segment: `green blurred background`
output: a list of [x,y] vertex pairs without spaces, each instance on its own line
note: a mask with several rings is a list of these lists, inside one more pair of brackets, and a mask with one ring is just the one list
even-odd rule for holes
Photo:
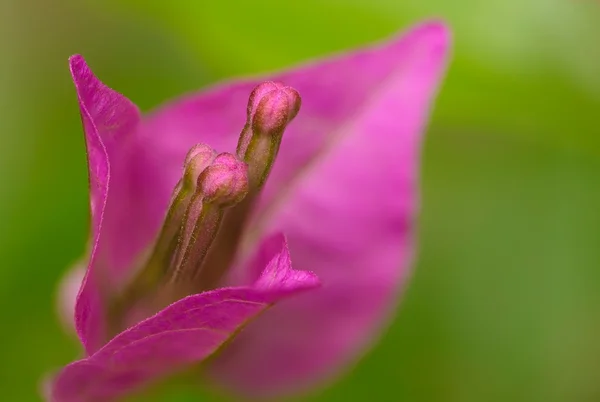
[[[4,329],[0,336],[0,388],[4,401],[37,401],[40,376],[77,356],[78,344],[61,331],[55,313],[56,283],[67,267],[83,253],[87,231],[87,180],[84,146],[75,96],[68,72],[67,57],[82,52],[104,82],[124,93],[145,110],[179,94],[228,77],[277,69],[311,58],[383,38],[428,15],[446,18],[455,31],[454,59],[437,104],[425,145],[420,260],[396,319],[379,344],[352,371],[333,384],[301,399],[313,401],[457,401],[596,402],[600,400],[600,133],[596,117],[600,108],[600,3],[592,0],[398,0],[210,1],[88,1],[0,0],[0,223],[0,292]],[[161,400],[213,400],[213,396],[185,388],[163,393]]]

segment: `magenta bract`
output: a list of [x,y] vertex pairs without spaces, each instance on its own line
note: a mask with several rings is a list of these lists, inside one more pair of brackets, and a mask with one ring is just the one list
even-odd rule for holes
[[[243,396],[267,396],[296,391],[330,376],[359,355],[371,343],[395,305],[413,258],[415,217],[418,211],[419,152],[429,112],[447,63],[450,33],[441,22],[426,22],[385,43],[324,59],[264,79],[234,81],[176,100],[143,117],[132,102],[99,82],[79,55],[70,61],[83,121],[88,154],[92,224],[88,266],[75,304],[75,326],[87,356],[65,367],[53,378],[50,400],[59,401],[104,401],[123,396],[153,381],[202,362],[211,355],[202,372],[212,380]],[[123,299],[121,293],[132,289],[135,282],[133,296]]]

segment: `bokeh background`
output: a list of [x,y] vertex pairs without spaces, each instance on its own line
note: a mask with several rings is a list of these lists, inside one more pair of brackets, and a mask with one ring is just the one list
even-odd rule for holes
[[[381,39],[426,16],[444,17],[455,31],[454,59],[435,108],[424,151],[420,258],[396,318],[379,343],[347,376],[299,400],[328,401],[492,402],[497,401],[600,402],[600,127],[600,3],[592,0],[346,0],[162,1],[0,0],[0,294],[3,329],[0,333],[0,393],[5,401],[37,401],[40,376],[77,356],[77,342],[62,332],[55,316],[56,283],[66,269],[84,250],[88,225],[87,180],[83,139],[76,101],[66,62],[70,54],[83,53],[100,78],[147,110],[172,97],[228,77],[275,70],[311,58]],[[184,387],[161,392],[159,401],[215,400],[216,396]]]

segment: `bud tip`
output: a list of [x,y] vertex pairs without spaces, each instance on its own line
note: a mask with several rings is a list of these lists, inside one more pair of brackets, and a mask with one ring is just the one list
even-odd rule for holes
[[253,130],[264,133],[269,133],[282,132],[287,124],[296,116],[300,108],[301,102],[300,96],[296,90],[281,83],[275,82],[266,82],[257,86],[253,91],[249,99],[248,110],[249,118],[251,122]]
[[225,206],[236,204],[244,198],[247,193],[249,188],[248,173],[248,165],[234,155],[227,153],[221,153],[214,159],[213,163],[202,172],[198,179],[198,184],[204,196],[205,202],[215,203]]

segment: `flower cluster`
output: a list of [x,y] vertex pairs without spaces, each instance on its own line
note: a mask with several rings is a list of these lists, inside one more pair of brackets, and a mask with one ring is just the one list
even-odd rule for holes
[[418,205],[419,150],[430,107],[446,65],[450,34],[441,22],[426,22],[387,42],[322,60],[264,79],[231,82],[172,102],[144,117],[133,103],[98,80],[80,55],[70,58],[70,67],[77,92],[87,146],[91,211],[91,240],[84,271],[75,271],[65,279],[65,306],[84,348],[85,357],[62,368],[48,384],[48,399],[56,402],[105,401],[118,399],[174,373],[202,364],[202,375],[240,395],[270,396],[299,390],[336,373],[370,343],[390,312],[409,271],[414,245],[413,233]]

